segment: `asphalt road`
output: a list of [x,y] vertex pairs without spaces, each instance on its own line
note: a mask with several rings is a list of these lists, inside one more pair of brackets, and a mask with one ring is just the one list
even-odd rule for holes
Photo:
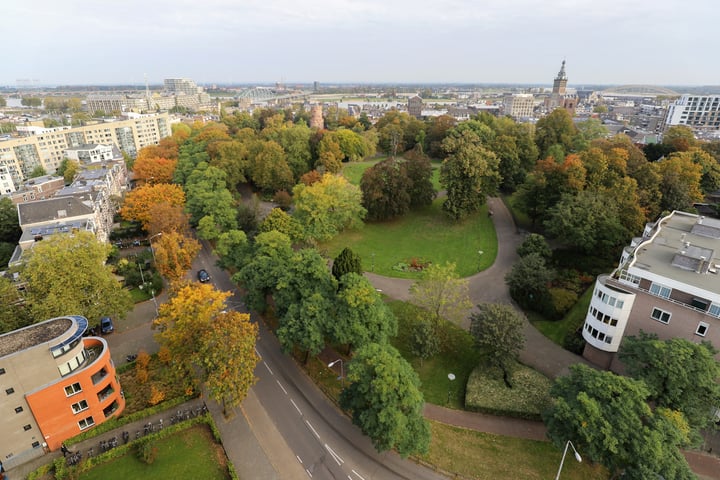
[[[282,437],[308,478],[318,479],[383,480],[433,480],[445,477],[410,460],[403,459],[393,452],[377,453],[369,439],[333,404],[320,392],[289,356],[283,354],[276,339],[253,314],[252,320],[259,324],[259,337],[256,348],[261,360],[255,372],[258,380],[251,390]],[[157,351],[157,346],[148,322],[136,318],[120,323],[119,336],[108,338],[116,365],[125,362],[125,356],[142,348],[150,352]],[[216,265],[216,258],[205,243],[195,262],[190,277],[195,281],[197,270],[204,268],[210,273],[212,282],[218,289],[234,293],[228,302],[229,307],[239,311],[247,312],[228,274]],[[155,308],[147,301],[145,317],[152,318]],[[278,471],[282,470],[283,465],[274,465]],[[266,452],[272,458],[274,452]]]

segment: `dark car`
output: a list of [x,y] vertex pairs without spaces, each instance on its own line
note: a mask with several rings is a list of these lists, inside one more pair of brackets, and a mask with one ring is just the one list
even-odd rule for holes
[[197,274],[198,280],[202,283],[206,283],[210,281],[210,276],[208,272],[204,269],[200,269]]
[[114,331],[114,327],[112,319],[109,317],[102,317],[100,320],[100,331],[102,335],[113,333]]

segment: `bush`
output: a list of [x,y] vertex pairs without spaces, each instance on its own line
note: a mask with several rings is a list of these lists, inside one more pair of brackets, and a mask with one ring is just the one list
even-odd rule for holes
[[152,438],[146,438],[138,442],[136,446],[136,453],[139,460],[146,464],[151,465],[156,460],[158,451],[157,447],[155,446]]
[[273,200],[282,210],[287,211],[290,207],[292,203],[292,198],[288,192],[284,190],[282,190],[275,193]]
[[540,420],[542,411],[549,406],[551,381],[540,373],[528,367],[519,364],[513,369],[512,382],[513,388],[507,388],[503,380],[502,372],[498,369],[489,369],[483,365],[475,368],[470,376],[466,387],[465,406],[467,410],[496,415],[501,415],[534,420]]
[[578,295],[573,291],[563,288],[550,288],[549,293],[554,311],[556,317],[563,317],[577,301]]
[[148,400],[149,405],[154,406],[161,402],[165,399],[165,392],[153,384],[151,388],[150,396]]
[[136,363],[136,369],[147,370],[150,360],[150,356],[145,350],[140,350],[135,361]]
[[563,343],[563,348],[576,354],[582,355],[586,342],[582,336],[581,328],[577,330],[568,332],[565,337]]
[[165,365],[169,365],[170,362],[172,358],[172,356],[170,351],[165,345],[161,346],[157,354],[159,361]]
[[149,377],[149,372],[145,369],[141,369],[136,367],[135,374],[136,381],[140,384],[144,384],[148,381]]

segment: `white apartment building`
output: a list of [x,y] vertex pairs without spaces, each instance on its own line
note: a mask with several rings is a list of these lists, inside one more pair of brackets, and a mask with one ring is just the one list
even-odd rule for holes
[[54,173],[64,158],[66,150],[88,144],[112,145],[134,158],[140,149],[146,146],[158,144],[160,140],[171,135],[170,119],[167,113],[162,114],[142,115],[137,114],[125,120],[110,122],[104,122],[78,127],[59,127],[53,128],[29,127],[24,130],[27,136],[0,141],[0,168],[5,167],[17,186],[23,182],[36,167],[41,166],[48,173]]
[[506,95],[503,99],[503,106],[504,114],[513,118],[516,119],[533,117],[534,105],[534,96],[531,94],[512,94],[510,95]]
[[667,113],[665,119],[665,127],[680,125],[687,126],[697,129],[708,130],[720,130],[720,95],[691,95],[685,94],[668,107]]
[[696,343],[705,340],[720,348],[720,221],[693,214],[675,211],[647,225],[642,237],[633,239],[631,246],[625,247],[617,269],[612,274],[598,276],[583,328],[583,337],[587,342],[583,356],[599,366],[614,369],[618,366],[616,356],[623,337],[627,335],[637,335],[642,331],[655,334],[661,339],[683,338]]

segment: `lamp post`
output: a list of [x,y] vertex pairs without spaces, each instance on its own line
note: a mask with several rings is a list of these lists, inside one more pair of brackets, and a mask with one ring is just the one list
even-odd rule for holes
[[449,382],[449,386],[447,399],[447,403],[449,406],[450,402],[452,386],[452,382],[455,380],[456,376],[452,373],[449,373],[448,376]]
[[344,376],[343,365],[343,361],[342,359],[338,359],[328,364],[328,368],[332,368],[335,364],[340,363],[341,372],[340,377],[342,386],[344,387]]
[[152,299],[154,303],[156,315],[156,319],[159,315],[159,311],[157,301],[155,295],[155,290],[153,289],[151,289],[151,293]]
[[566,455],[568,450],[568,446],[572,447],[576,460],[580,463],[582,462],[582,458],[575,448],[571,441],[569,439],[565,446],[564,450],[559,467],[555,480],[559,480],[563,465],[564,461]]
[[478,251],[479,257],[479,271],[482,267],[482,256],[484,253],[484,251],[480,250]]
[[153,263],[155,264],[156,263],[156,259],[154,249],[152,243],[152,239],[159,236],[162,236],[162,232],[160,232],[156,234],[149,237],[148,240],[153,259]]

